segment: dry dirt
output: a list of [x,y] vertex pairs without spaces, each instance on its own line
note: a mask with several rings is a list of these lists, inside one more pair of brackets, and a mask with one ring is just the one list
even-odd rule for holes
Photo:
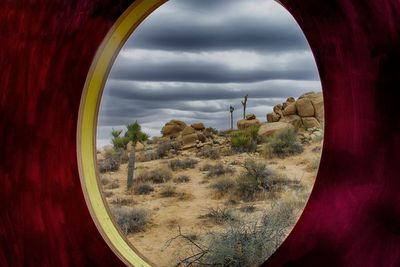
[[[174,177],[184,174],[190,177],[189,183],[175,184],[178,195],[173,197],[160,197],[159,193],[164,184],[154,185],[155,191],[148,195],[141,196],[126,192],[126,183],[127,167],[124,163],[117,172],[111,172],[101,175],[106,177],[111,181],[119,181],[119,188],[104,190],[113,194],[106,199],[109,203],[118,198],[126,198],[134,200],[131,206],[142,207],[150,211],[152,218],[150,226],[143,232],[129,235],[128,239],[140,253],[157,266],[162,267],[175,265],[178,257],[177,252],[184,253],[183,244],[178,241],[172,242],[170,246],[166,248],[166,242],[178,234],[178,225],[181,229],[182,233],[201,236],[208,232],[220,230],[225,225],[217,225],[203,218],[198,217],[207,213],[209,208],[228,207],[237,211],[238,215],[249,221],[255,221],[261,218],[262,214],[271,206],[273,200],[265,200],[253,202],[240,202],[234,205],[227,205],[227,197],[218,198],[213,195],[213,190],[209,188],[211,182],[206,177],[205,173],[198,169],[206,163],[213,163],[220,162],[227,164],[236,161],[242,163],[249,158],[266,163],[267,167],[292,180],[300,180],[305,187],[306,196],[301,200],[306,201],[314,183],[317,171],[309,168],[310,163],[320,158],[320,152],[312,152],[314,148],[322,146],[319,142],[304,146],[304,153],[282,159],[276,158],[267,160],[258,155],[244,153],[223,157],[218,160],[213,160],[196,158],[199,162],[194,169],[183,170],[173,172]],[[136,164],[136,173],[157,168],[161,166],[167,167],[169,159],[160,159]],[[293,198],[298,198],[295,191],[287,190],[280,195],[275,201],[281,201]],[[240,207],[252,204],[257,208],[254,213],[244,213],[239,211]],[[244,169],[239,165],[233,165],[236,171],[232,176],[236,177]]]

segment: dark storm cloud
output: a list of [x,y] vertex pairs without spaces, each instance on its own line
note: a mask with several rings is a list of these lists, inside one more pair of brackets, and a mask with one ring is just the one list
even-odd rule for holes
[[[303,33],[292,26],[294,22],[289,14],[285,14],[290,21],[273,20],[268,15],[269,10],[262,10],[261,15],[258,19],[251,18],[254,14],[242,14],[238,11],[238,15],[234,16],[225,10],[221,12],[208,13],[202,14],[208,19],[191,19],[191,16],[201,17],[195,11],[199,9],[205,10],[209,10],[208,1],[191,1],[187,4],[187,10],[180,10],[178,4],[176,12],[181,14],[174,16],[167,14],[162,14],[155,16],[150,16],[143,25],[139,26],[130,39],[127,41],[126,48],[136,48],[157,49],[177,51],[211,51],[232,50],[265,51],[271,52],[282,51],[303,51],[309,49]],[[214,6],[226,9],[233,5],[237,5],[238,1],[223,1],[223,3],[215,3]]]
[[254,22],[238,18],[238,20],[221,23],[212,28],[204,25],[200,25],[195,22],[190,22],[186,23],[175,21],[162,25],[148,26],[142,30],[138,31],[132,36],[136,37],[131,39],[127,42],[127,48],[138,48],[189,51],[248,50],[249,51],[267,51],[271,52],[282,51],[303,51],[309,48],[305,42],[303,35],[297,31],[293,31],[290,25],[286,28],[278,27],[260,22]]
[[[111,80],[107,87],[107,97],[125,99],[132,99],[144,101],[150,101],[155,103],[159,101],[170,101],[168,100],[179,101],[206,100],[224,100],[228,101],[231,99],[241,98],[248,93],[253,99],[264,98],[283,98],[289,96],[302,94],[306,90],[319,90],[319,85],[315,82],[299,82],[293,81],[292,83],[284,82],[265,82],[248,85],[242,85],[238,84],[234,85],[217,85],[201,84],[179,83],[178,84],[164,83],[158,85],[136,82],[119,81]],[[148,109],[155,107],[149,104]]]
[[297,68],[279,69],[251,69],[247,70],[239,69],[233,69],[221,63],[215,63],[199,62],[195,63],[184,61],[173,61],[156,63],[152,62],[135,61],[127,64],[121,64],[115,67],[111,75],[112,79],[143,81],[169,81],[192,82],[215,83],[249,83],[270,80],[318,80],[318,76],[313,66],[298,66]]

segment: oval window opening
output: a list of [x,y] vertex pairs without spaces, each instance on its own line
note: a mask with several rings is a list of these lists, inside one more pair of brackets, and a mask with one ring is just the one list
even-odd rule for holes
[[[323,100],[318,72],[311,50],[300,28],[291,15],[279,4],[272,0],[227,1],[171,0],[155,10],[163,1],[141,1],[132,8],[106,42],[88,78],[86,97],[81,107],[80,134],[80,169],[87,200],[93,216],[104,237],[125,263],[136,266],[258,266],[271,256],[291,231],[305,207],[316,177],[322,150],[324,118]],[[119,52],[114,61],[106,49]],[[122,28],[126,37],[118,39],[118,27]],[[139,22],[152,10],[152,14],[136,27]],[[95,137],[95,153],[90,146]],[[91,152],[96,155],[94,161],[89,160]],[[127,39],[129,31],[134,29],[133,33]]]

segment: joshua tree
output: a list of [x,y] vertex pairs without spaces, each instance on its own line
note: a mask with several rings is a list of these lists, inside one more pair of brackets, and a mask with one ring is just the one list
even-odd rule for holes
[[127,186],[128,191],[131,187],[132,187],[134,179],[135,156],[135,149],[137,142],[144,141],[148,140],[148,135],[142,132],[141,130],[141,126],[137,122],[130,124],[126,125],[127,130],[125,134],[125,138],[132,143],[131,150],[129,156],[128,165]]
[[113,138],[112,137],[112,142],[114,149],[115,150],[126,149],[126,147],[129,141],[127,138],[123,137],[120,136],[122,132],[122,130],[115,130],[113,128],[111,134]]
[[233,117],[234,107],[232,106],[230,106],[231,120],[231,130],[233,130]]
[[245,97],[244,95],[244,100],[241,101],[241,102],[243,106],[243,119],[245,119],[246,112],[246,108],[248,97],[248,93]]

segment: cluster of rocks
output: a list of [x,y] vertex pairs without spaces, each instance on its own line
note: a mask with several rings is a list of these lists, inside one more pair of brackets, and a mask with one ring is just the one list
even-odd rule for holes
[[267,123],[262,124],[258,133],[261,136],[269,136],[275,133],[276,131],[287,128],[291,128],[297,131],[300,130],[305,130],[313,128],[319,129],[323,127],[324,119],[324,112],[323,97],[321,92],[316,93],[314,92],[308,92],[299,97],[297,101],[293,97],[289,97],[284,103],[274,106],[273,112],[267,114]]
[[245,117],[245,119],[239,120],[237,123],[237,127],[240,131],[241,130],[254,126],[258,126],[257,127],[261,126],[261,122],[257,119],[255,114],[247,114]]
[[182,150],[193,148],[195,147],[200,148],[208,144],[212,144],[216,142],[219,143],[219,141],[215,140],[213,133],[209,131],[205,128],[204,124],[200,122],[191,124],[189,127],[185,122],[177,120],[171,120],[165,124],[161,131],[163,140],[164,139],[174,140],[183,144]]
[[314,127],[312,128],[308,128],[307,131],[300,133],[299,134],[299,139],[302,144],[308,144],[312,142],[313,141],[321,140],[323,137],[323,132],[321,128]]
[[291,124],[297,129],[301,127],[306,129],[315,127],[320,128],[323,123],[324,117],[324,110],[323,97],[321,92],[316,93],[314,92],[306,93],[299,97],[297,101],[292,97],[288,98],[284,103],[274,106],[273,112],[267,114],[267,121],[270,123],[282,122]]

